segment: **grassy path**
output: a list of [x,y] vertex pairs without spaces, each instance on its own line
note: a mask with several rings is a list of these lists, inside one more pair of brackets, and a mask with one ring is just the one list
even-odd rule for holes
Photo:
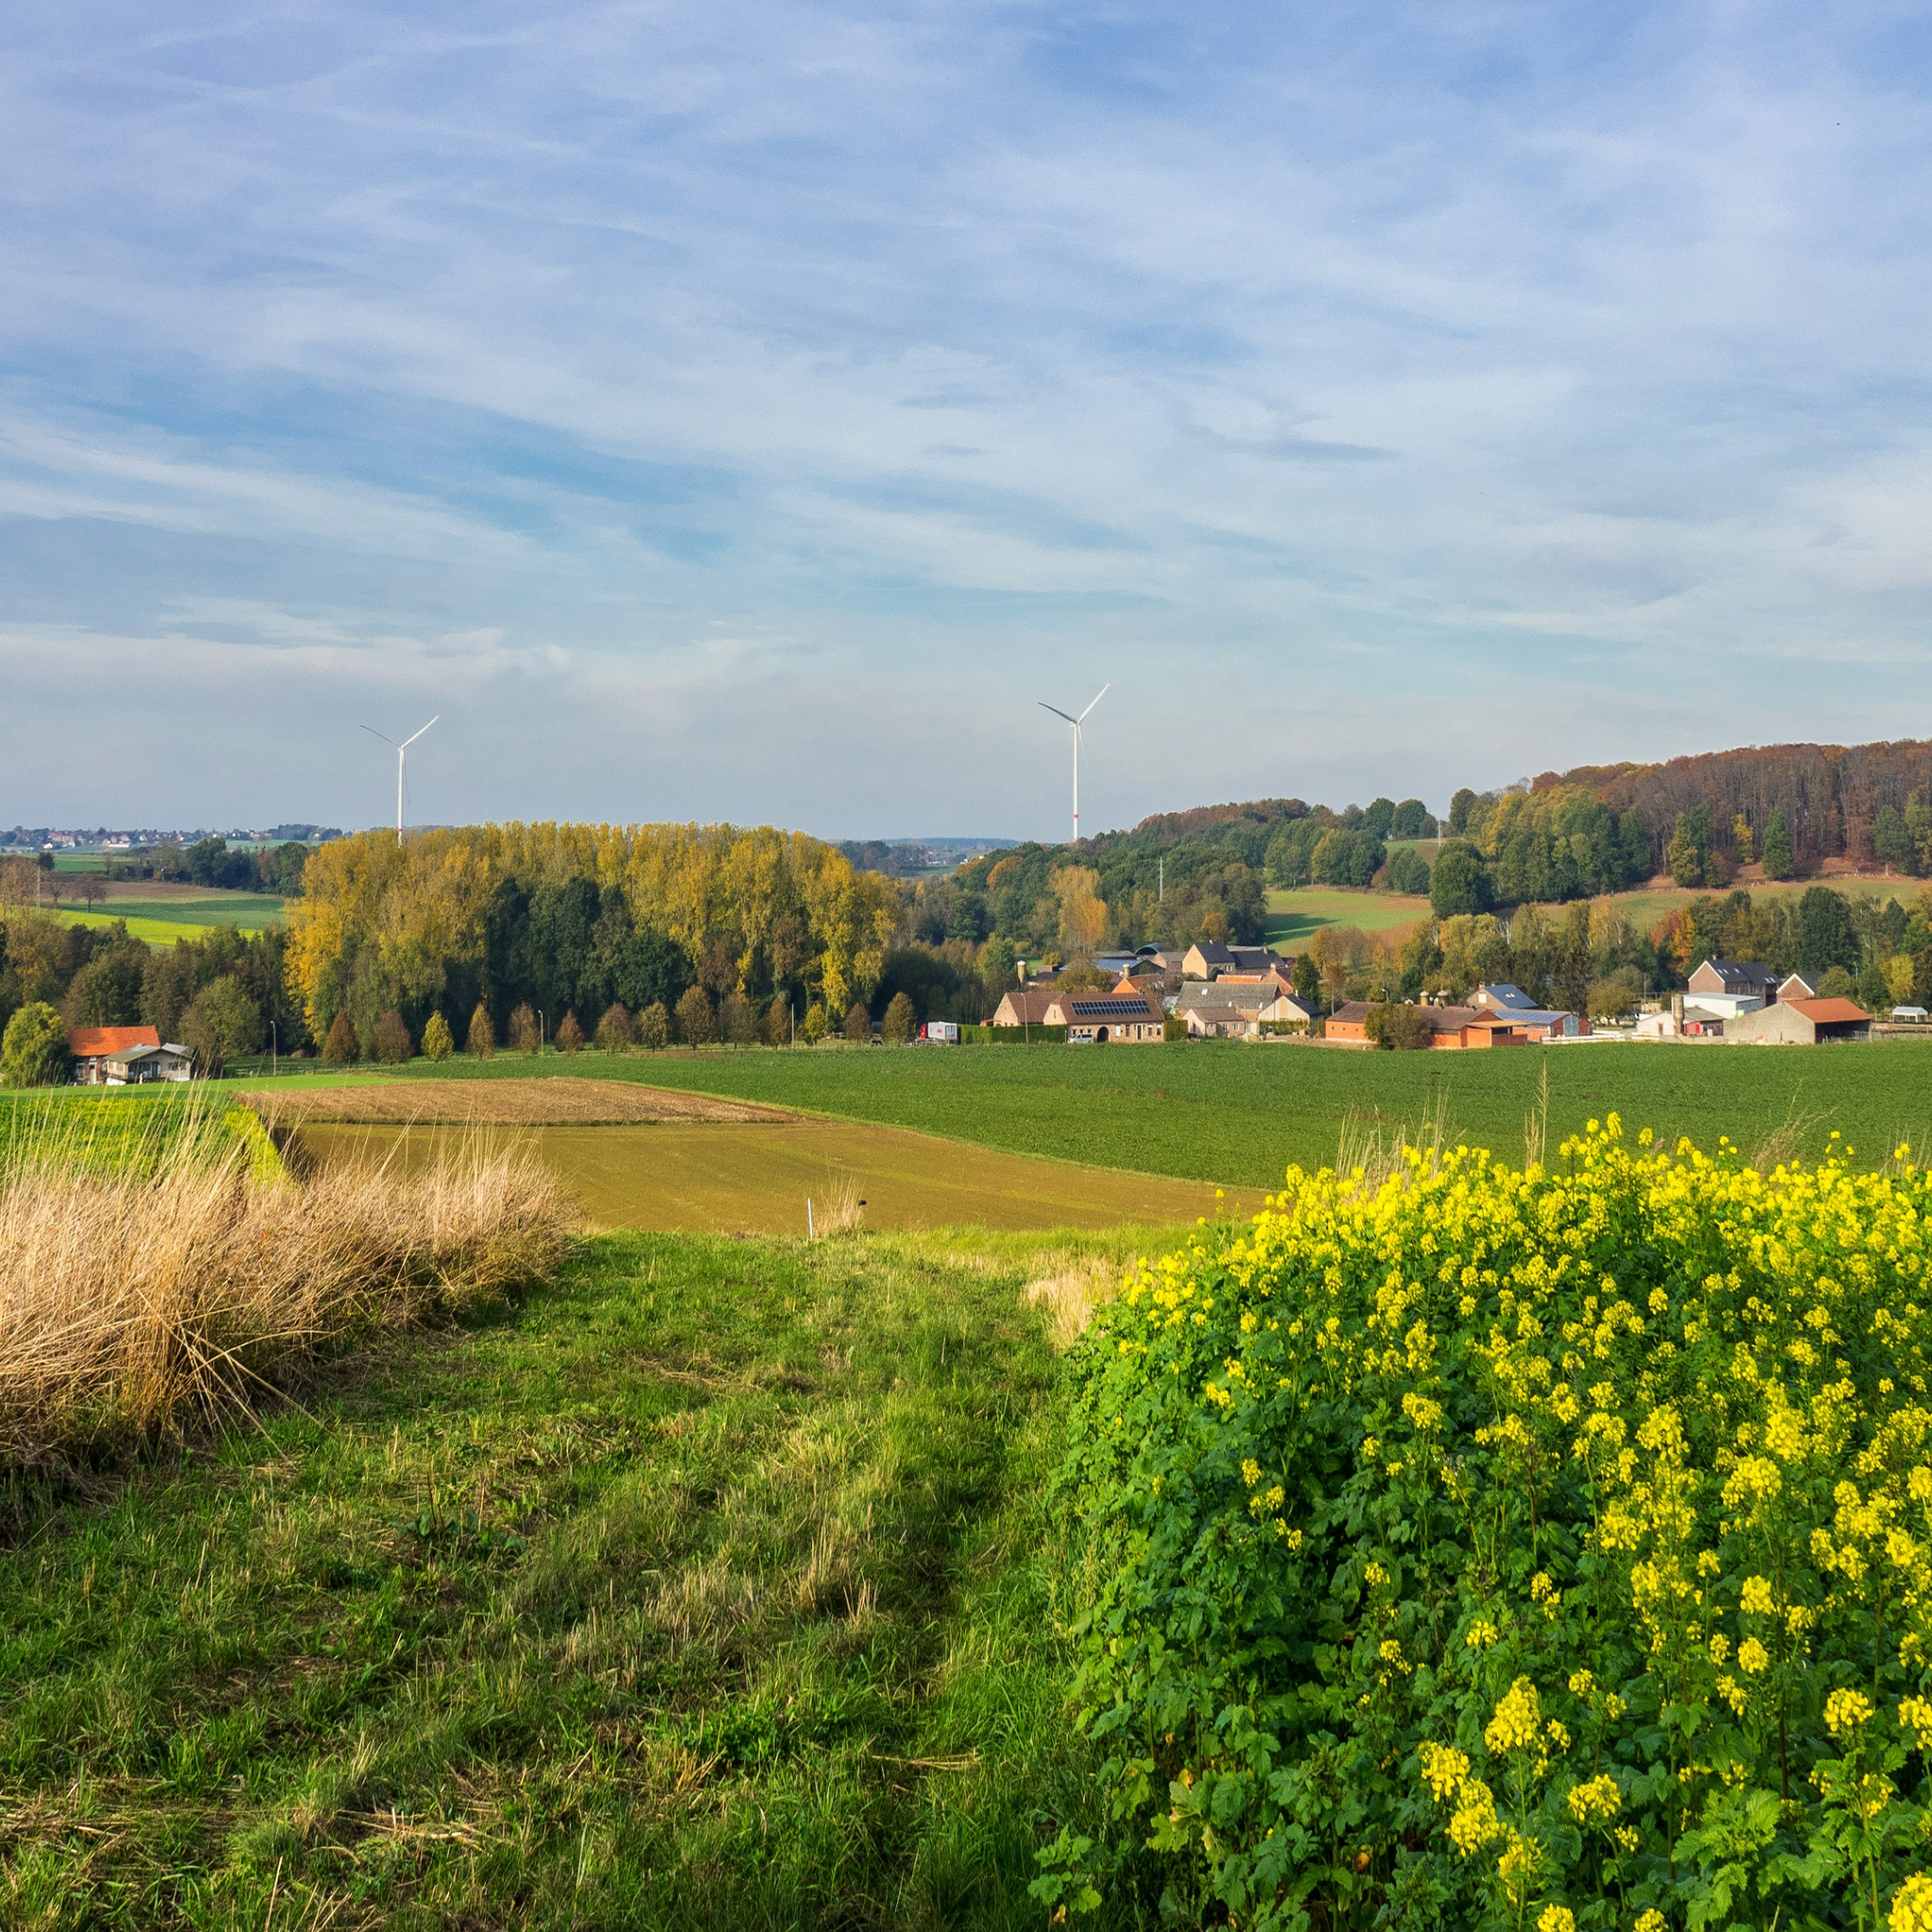
[[0,1920],[45,1925],[331,1926],[1007,1926],[1038,1923],[1025,1890],[1041,1825],[1072,1790],[1058,1712],[1059,1667],[1041,1568],[1041,1485],[1051,1449],[1050,1357],[1021,1284],[1055,1254],[1039,1237],[955,1241],[878,1237],[803,1244],[624,1236],[591,1241],[556,1287],[476,1331],[412,1337],[331,1373],[307,1404],[186,1465],[170,1459],[120,1480],[0,1491]]

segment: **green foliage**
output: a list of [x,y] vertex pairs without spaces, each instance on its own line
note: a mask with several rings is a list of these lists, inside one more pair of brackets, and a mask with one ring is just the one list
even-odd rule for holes
[[1468,841],[1455,840],[1444,844],[1431,872],[1430,897],[1432,912],[1440,919],[1488,912],[1494,901],[1494,885],[1480,851]]
[[1384,862],[1387,851],[1381,839],[1366,826],[1355,830],[1337,825],[1324,833],[1311,854],[1311,873],[1314,883],[1352,887],[1367,887]]
[[42,1001],[23,1006],[11,1016],[0,1040],[0,1074],[8,1086],[21,1088],[50,1085],[65,1078],[71,1059],[67,1046],[67,1027],[58,1011]]
[[825,1037],[827,1029],[827,1019],[824,1006],[814,1003],[808,1008],[798,1029],[808,1044],[815,1045]]
[[842,1024],[842,1034],[848,1041],[870,1044],[873,1037],[871,1017],[863,1003],[854,1002],[846,1010]]
[[1415,896],[1428,895],[1430,888],[1431,869],[1427,861],[1413,848],[1400,848],[1389,857],[1387,870],[1387,885],[1390,891]]
[[1158,1891],[1171,1921],[1274,1926],[1415,1922],[1453,1928],[1876,1923],[1902,1892],[1916,1906],[1932,1811],[1932,1413],[1925,1407],[1932,1318],[1922,1306],[1932,1183],[1924,1173],[1854,1176],[1839,1162],[1766,1176],[1734,1158],[1626,1150],[1614,1121],[1562,1148],[1557,1170],[1514,1173],[1461,1151],[1434,1167],[1418,1156],[1381,1189],[1291,1171],[1282,1207],[1247,1228],[1215,1228],[1133,1282],[1075,1349],[1064,1493],[1081,1526],[1066,1573],[1079,1592],[1079,1727],[1102,1754],[1108,1827],[1060,1835],[1036,1890],[1048,1906]]
[[671,1015],[662,1002],[654,1002],[639,1015],[639,1043],[648,1049],[662,1049],[671,1042]]
[[1427,1024],[1424,1008],[1414,1003],[1382,1002],[1372,1007],[1365,1024],[1366,1035],[1375,1046],[1383,1049],[1411,1051],[1431,1046],[1433,1034]]
[[1800,896],[1796,910],[1796,967],[1809,977],[1837,966],[1855,973],[1861,961],[1861,946],[1848,905],[1843,896],[1824,886],[1811,886]]
[[440,1010],[432,1013],[425,1027],[422,1044],[423,1057],[431,1062],[440,1063],[451,1058],[455,1050],[454,1036],[445,1018]]
[[636,1044],[637,1027],[632,1016],[621,1002],[615,1002],[606,1011],[599,1023],[596,1034],[596,1043],[606,1052],[620,1051]]
[[1774,808],[1767,817],[1761,842],[1761,867],[1766,879],[1775,881],[1790,878],[1793,869],[1793,852],[1790,839],[1782,811]]
[[234,974],[225,974],[205,987],[181,1017],[179,1038],[194,1056],[197,1072],[208,1076],[219,1074],[230,1059],[260,1052],[268,1037],[260,1012]]
[[895,994],[886,1008],[881,1023],[881,1038],[885,1043],[902,1045],[910,1042],[918,1022],[915,1008],[909,996],[903,991]]

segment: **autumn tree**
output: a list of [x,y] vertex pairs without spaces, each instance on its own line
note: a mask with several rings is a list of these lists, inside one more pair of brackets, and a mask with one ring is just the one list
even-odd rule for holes
[[454,1038],[451,1028],[441,1012],[438,1010],[432,1013],[425,1027],[422,1043],[422,1051],[425,1058],[432,1062],[441,1062],[449,1058],[454,1051]]
[[721,1033],[726,1041],[735,1045],[749,1045],[755,1043],[758,1037],[758,1015],[751,1002],[741,991],[734,989],[726,994],[723,1004],[720,1018]]
[[774,997],[767,1008],[763,1024],[763,1037],[769,1045],[777,1047],[790,1045],[791,1037],[791,1010],[788,1001]]
[[496,1048],[495,1031],[486,1007],[479,1001],[475,1008],[468,1029],[466,1051],[472,1056],[486,1059],[493,1058]]
[[613,1002],[607,1009],[599,1023],[596,1037],[597,1045],[606,1052],[617,1052],[632,1046],[636,1041],[636,1025],[628,1009],[620,1002]]
[[582,1028],[573,1010],[566,1010],[557,1028],[555,1041],[558,1051],[567,1055],[575,1055],[583,1047],[585,1038]]
[[525,1055],[535,1053],[541,1044],[540,1024],[534,1008],[527,1003],[522,1003],[512,1011],[508,1025],[509,1045],[513,1052]]
[[380,1063],[398,1064],[411,1058],[414,1049],[408,1027],[398,1011],[392,1008],[382,1014],[376,1023],[372,1041],[374,1056]]
[[42,1001],[25,1005],[12,1015],[0,1041],[0,1075],[9,1087],[28,1087],[53,1084],[65,1077],[69,1060],[66,1026],[57,1009]]
[[669,1045],[671,1035],[671,1015],[662,1001],[651,1003],[638,1017],[638,1037],[640,1044],[648,1049],[657,1050]]
[[1082,866],[1065,866],[1052,873],[1052,886],[1059,905],[1059,937],[1065,952],[1072,957],[1091,956],[1103,942],[1108,908],[1099,894],[1100,874],[1095,869]]
[[903,1045],[911,1041],[917,1024],[916,1009],[910,997],[903,991],[894,995],[888,1005],[882,1019],[882,1039],[888,1043]]
[[862,1002],[855,1001],[847,1008],[841,1031],[848,1041],[870,1043],[873,1038],[871,1015]]
[[717,1038],[715,1016],[709,996],[701,986],[691,985],[680,998],[675,1008],[677,1038],[685,1044],[695,1046],[712,1043]]
[[345,1008],[337,1013],[325,1038],[322,1057],[325,1063],[337,1066],[352,1064],[361,1058],[361,1046],[355,1027]]

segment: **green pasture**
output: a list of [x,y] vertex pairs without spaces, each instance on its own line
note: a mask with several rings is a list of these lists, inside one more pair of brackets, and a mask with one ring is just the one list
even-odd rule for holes
[[8,1481],[0,1507],[0,1920],[42,1928],[312,1926],[709,1928],[1035,1927],[1045,1914],[1026,1894],[1039,1845],[1091,1823],[1066,1699],[1042,1492],[1057,1452],[1052,1357],[1024,1284],[1043,1273],[1127,1252],[1108,1238],[848,1237],[816,1242],[626,1235],[584,1243],[556,1284],[468,1328],[404,1335],[320,1372],[298,1407],[265,1405],[259,1422],[113,1472]]
[[1268,917],[1264,934],[1268,943],[1279,947],[1299,947],[1324,925],[1352,925],[1366,933],[1379,933],[1408,924],[1429,914],[1427,898],[1363,889],[1307,888],[1271,891],[1267,895]]
[[1287,1165],[1333,1164],[1343,1129],[1418,1130],[1440,1119],[1445,1135],[1520,1161],[1526,1118],[1541,1108],[1547,1080],[1549,1144],[1614,1109],[1633,1136],[1641,1126],[1713,1147],[1722,1134],[1750,1151],[1789,1127],[1795,1150],[1815,1157],[1832,1131],[1875,1160],[1907,1139],[1922,1155],[1932,1151],[1932,1050],[1920,1041],[1784,1049],[1623,1042],[1467,1053],[1370,1053],[1306,1045],[1197,1041],[1136,1047],[1028,1047],[756,1049],[612,1056],[591,1053],[417,1062],[400,1076],[606,1075],[887,1124],[1015,1153],[1247,1188],[1276,1187]]

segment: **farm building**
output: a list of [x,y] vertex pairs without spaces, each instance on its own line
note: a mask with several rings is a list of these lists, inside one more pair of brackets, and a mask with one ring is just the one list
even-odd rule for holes
[[1511,1019],[1529,1040],[1586,1037],[1591,1030],[1588,1018],[1564,1010],[1540,1008],[1530,997],[1509,982],[1483,985],[1471,997],[1470,1004],[1479,1009]]
[[[1474,1050],[1525,1043],[1541,1036],[1515,1016],[1477,1007],[1424,1007],[1416,1008],[1432,1036],[1429,1044],[1432,1049]],[[1372,1044],[1368,1029],[1369,1017],[1376,1008],[1373,1003],[1350,1002],[1339,1008],[1327,1022],[1326,1037],[1332,1041],[1367,1045]]]
[[1794,971],[1777,985],[1774,997],[1779,1001],[1807,1000],[1817,997],[1817,986],[1814,980]]
[[1707,958],[1688,977],[1688,994],[1706,1016],[1724,1020],[1760,1009],[1778,999],[1775,976],[1761,963]]
[[1047,1017],[1062,997],[1050,986],[1018,989],[1005,995],[988,1024],[994,1026],[1019,1026],[1061,1024]]
[[1260,1033],[1260,1023],[1257,1010],[1202,1000],[1176,1005],[1175,1016],[1184,1022],[1190,1038],[1258,1038]]
[[1871,1039],[1872,1016],[1848,999],[1784,1000],[1725,1021],[1723,1032],[1726,1042],[1767,1044],[1814,1044],[1836,1041],[1859,1041]]

